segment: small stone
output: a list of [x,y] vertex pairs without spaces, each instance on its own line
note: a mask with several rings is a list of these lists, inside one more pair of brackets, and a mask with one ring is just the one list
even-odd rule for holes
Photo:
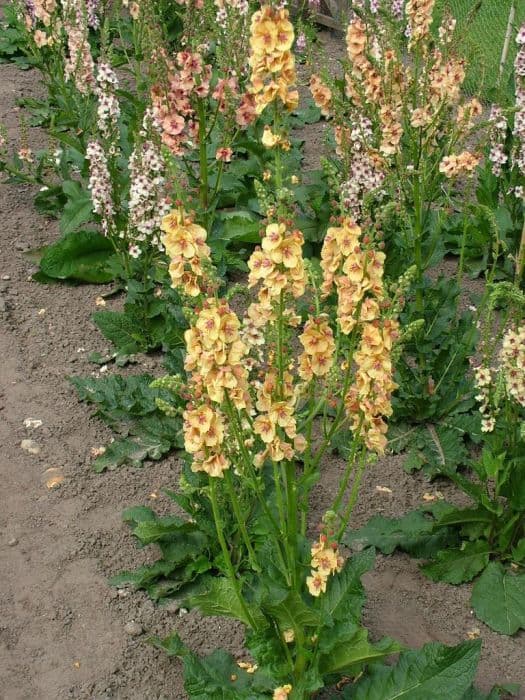
[[36,455],[40,453],[41,449],[35,441],[30,439],[25,439],[21,441],[20,446],[23,450],[31,454]]
[[144,632],[143,628],[140,624],[135,621],[131,621],[125,624],[124,630],[127,634],[133,637],[139,636]]
[[118,589],[118,597],[123,598],[128,597],[129,595],[129,591],[125,589]]
[[8,546],[12,547],[17,545],[18,543],[18,539],[13,537],[8,542]]
[[35,429],[41,427],[43,422],[39,419],[30,418],[26,418],[23,422],[24,427],[30,429]]
[[11,278],[11,276],[7,274],[5,274],[0,278],[4,281],[9,281]]

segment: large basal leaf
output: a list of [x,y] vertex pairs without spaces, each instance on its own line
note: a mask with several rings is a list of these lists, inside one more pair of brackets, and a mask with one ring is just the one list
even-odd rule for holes
[[98,409],[98,414],[103,416],[111,424],[118,420],[130,420],[130,416],[143,416],[157,411],[156,398],[162,396],[162,392],[150,387],[155,377],[147,374],[124,376],[118,375],[111,375],[97,378],[89,377],[71,377],[70,380],[77,390],[80,400],[96,404]]
[[72,279],[92,283],[106,283],[112,280],[114,276],[109,268],[109,264],[115,257],[115,252],[110,240],[95,231],[80,231],[67,234],[46,249],[40,261],[40,270],[48,277],[56,279]]
[[325,628],[325,634],[321,633],[319,641],[320,663],[320,671],[325,675],[349,673],[355,675],[360,671],[365,664],[376,661],[395,653],[402,651],[402,647],[395,641],[386,638],[375,644],[369,643],[367,630],[349,621],[337,623],[333,628]]
[[423,537],[431,535],[434,525],[433,520],[419,510],[415,510],[399,518],[388,518],[378,515],[372,517],[365,526],[356,531],[348,531],[344,539],[346,545],[361,548],[371,546],[378,548],[383,554],[391,554],[397,547],[405,549],[413,545]]
[[93,219],[93,206],[90,194],[78,188],[75,192],[65,192],[69,195],[74,194],[74,196],[68,200],[64,208],[60,223],[60,232],[65,235],[78,230],[79,226]]
[[515,574],[505,570],[503,566],[496,562],[491,562],[474,585],[471,600],[472,606],[477,616],[490,627],[496,631],[508,635],[515,634],[520,628],[525,629],[525,574]]
[[[169,436],[163,437],[150,432],[146,429],[142,432],[138,427],[140,423],[134,425],[138,433],[131,437],[117,439],[107,445],[103,454],[95,459],[92,465],[94,470],[99,473],[107,470],[112,470],[127,464],[137,467],[146,459],[158,460],[173,448],[174,444]],[[176,438],[176,432],[172,437]]]
[[[198,608],[204,615],[221,616],[233,618],[238,620],[250,627],[250,622],[244,609],[239,600],[230,580],[223,577],[213,579],[207,590],[201,594],[191,596],[188,600],[188,604],[192,607]],[[252,617],[252,619],[264,626],[265,621],[262,613],[253,606],[247,605],[248,612]]]
[[120,354],[130,355],[147,350],[147,341],[142,330],[129,315],[123,312],[107,311],[99,311],[92,314],[92,319],[102,333],[117,349]]
[[299,594],[291,591],[283,601],[276,605],[265,605],[264,610],[280,623],[281,629],[288,629],[298,627],[303,628],[308,626],[314,627],[320,624],[321,619],[318,613],[304,602]]
[[436,529],[434,520],[431,516],[437,517],[450,510],[454,510],[453,506],[445,502],[439,502],[427,509],[419,509],[411,512],[399,518],[386,518],[382,516],[373,516],[365,526],[356,531],[348,531],[345,536],[344,542],[351,547],[360,549],[369,546],[374,546],[385,554],[391,554],[395,549],[399,548],[417,558],[429,558],[433,556],[451,542],[455,543],[457,539],[456,535],[445,527]]
[[433,561],[420,567],[423,573],[434,581],[442,581],[457,585],[471,580],[485,568],[489,562],[490,549],[488,543],[482,539],[474,542],[465,542],[458,548],[451,548],[438,552]]
[[376,665],[371,668],[368,674],[354,686],[348,686],[342,696],[348,700],[462,700],[471,685],[476,672],[482,642],[477,640],[463,643],[451,648],[438,643],[427,644],[422,649],[401,653],[397,665],[390,667]]
[[[271,697],[272,689],[276,687],[277,682],[267,676],[261,671],[251,674],[240,668],[234,658],[223,650],[216,650],[209,656],[200,658],[191,652],[183,656],[184,678],[184,687],[190,700],[260,700]],[[174,646],[175,642],[171,642],[170,648]]]
[[326,593],[321,597],[321,614],[326,624],[343,620],[359,621],[366,598],[361,581],[363,574],[373,568],[375,560],[375,552],[372,547],[351,556],[346,561],[343,569],[329,580]]

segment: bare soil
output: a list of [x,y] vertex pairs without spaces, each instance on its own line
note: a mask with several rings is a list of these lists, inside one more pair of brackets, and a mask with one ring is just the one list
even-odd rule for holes
[[[0,188],[2,224],[0,231],[0,426],[2,502],[0,516],[0,700],[172,700],[185,698],[180,665],[145,643],[150,635],[164,635],[176,628],[196,652],[207,653],[220,645],[243,658],[243,630],[225,619],[204,619],[192,612],[183,615],[175,606],[157,607],[143,594],[109,588],[107,578],[125,568],[134,568],[155,556],[154,549],[138,550],[119,514],[130,505],[149,504],[167,512],[169,504],[159,489],[178,485],[178,462],[173,456],[140,469],[125,468],[101,475],[92,473],[90,451],[112,437],[78,400],[66,377],[97,372],[87,358],[92,350],[106,351],[106,344],[90,321],[96,298],[105,288],[90,286],[41,285],[30,280],[35,265],[23,252],[53,242],[58,236],[56,223],[39,216],[32,206],[33,188],[5,185]],[[369,597],[364,620],[374,639],[387,634],[414,648],[432,640],[456,644],[478,628],[483,640],[483,652],[477,683],[485,691],[497,682],[525,682],[525,634],[509,638],[496,634],[474,618],[469,603],[471,586],[454,587],[430,582],[419,573],[416,563],[402,554],[378,558],[375,570],[365,577]],[[420,476],[409,476],[403,471],[400,457],[388,457],[368,470],[355,513],[355,526],[363,525],[373,514],[398,515],[422,503],[423,494],[437,489],[452,500],[459,496],[448,482],[429,484]],[[7,125],[11,139],[17,139],[18,123],[15,100],[39,94],[38,75],[4,64],[0,68],[0,120]],[[320,516],[333,494],[344,464],[338,459],[325,463],[322,480],[314,496],[315,516]],[[48,468],[58,468],[65,478],[57,489],[46,488]],[[152,358],[144,358],[134,371],[161,372]],[[41,451],[32,455],[20,447],[22,439],[33,439]],[[125,625],[133,620],[142,627],[143,633],[135,637],[126,634]],[[31,146],[46,145],[46,137],[36,130],[30,133]],[[24,428],[26,418],[42,420],[41,428]],[[309,159],[319,157],[310,150]]]

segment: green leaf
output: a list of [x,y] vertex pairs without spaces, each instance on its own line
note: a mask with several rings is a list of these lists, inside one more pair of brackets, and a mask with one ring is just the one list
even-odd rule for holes
[[491,562],[477,581],[472,589],[471,603],[477,616],[490,627],[496,631],[508,635],[514,634],[521,628],[525,629],[525,574],[514,574],[505,570],[501,564],[496,562]]
[[142,330],[130,316],[124,312],[106,311],[98,311],[91,315],[94,322],[106,338],[118,349],[119,353],[129,355],[141,352],[147,349],[147,341]]
[[[239,600],[235,590],[230,580],[223,577],[213,579],[207,590],[201,594],[189,597],[188,604],[192,607],[196,607],[205,615],[209,615],[229,617],[239,620],[248,626],[251,624],[246,612]],[[260,623],[264,624],[264,616],[258,610],[253,607],[246,605],[249,614]]]
[[478,640],[463,643],[451,648],[438,643],[427,644],[421,649],[402,653],[397,664],[391,667],[377,665],[371,668],[368,674],[354,686],[348,686],[342,696],[348,700],[398,700],[402,698],[410,700],[461,700],[471,685],[476,672],[482,642]]
[[108,265],[116,255],[110,241],[96,231],[80,231],[75,233],[69,233],[53,244],[47,247],[41,259],[40,269],[46,276],[57,279],[72,279],[92,283],[105,283],[113,280],[113,273],[108,269]]
[[431,535],[435,523],[421,510],[415,510],[400,518],[388,518],[378,515],[372,517],[365,526],[356,531],[349,531],[345,536],[344,543],[353,547],[363,547],[372,546],[376,547],[384,554],[390,554],[398,547],[406,550],[419,541],[421,537]]
[[[80,190],[75,192],[73,198],[68,199],[63,211],[60,221],[60,232],[64,235],[78,230],[79,226],[93,219],[93,204],[89,192]],[[72,192],[65,192],[71,197]]]
[[276,687],[278,683],[260,670],[253,674],[249,674],[238,666],[234,658],[223,650],[216,650],[210,656],[198,658],[194,653],[183,653],[184,679],[184,687],[190,700],[260,700],[271,697],[272,689]]
[[178,633],[174,632],[163,640],[157,637],[152,637],[147,639],[147,643],[148,643],[165,652],[169,656],[182,657],[189,653],[187,648],[183,643]]
[[113,470],[119,467],[127,464],[137,467],[141,466],[142,462],[147,459],[157,460],[173,448],[173,443],[166,439],[160,438],[147,432],[143,433],[132,438],[123,438],[115,440],[107,445],[103,454],[95,459],[92,465],[95,472],[100,473],[106,470]]
[[306,604],[297,592],[290,592],[283,601],[276,605],[264,605],[264,610],[277,620],[283,629],[295,628],[314,627],[319,625],[321,621],[318,613]]
[[326,592],[321,598],[321,615],[327,624],[350,618],[355,621],[360,620],[361,611],[366,598],[361,581],[363,574],[373,568],[375,560],[375,553],[372,547],[357,553],[346,560],[343,570],[330,578]]
[[338,623],[332,628],[326,628],[325,635],[321,634],[319,642],[320,660],[320,669],[323,675],[350,673],[356,675],[365,664],[376,661],[392,654],[402,651],[402,647],[395,641],[388,639],[384,639],[376,645],[368,642],[368,630],[350,622],[346,621]]
[[482,539],[474,542],[464,542],[461,547],[443,550],[437,553],[435,560],[420,567],[423,573],[434,581],[442,581],[456,585],[471,580],[485,568],[489,562],[490,549],[488,543]]

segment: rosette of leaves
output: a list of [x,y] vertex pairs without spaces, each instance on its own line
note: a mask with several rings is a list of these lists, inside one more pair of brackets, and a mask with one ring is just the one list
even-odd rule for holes
[[[158,460],[172,450],[182,446],[182,421],[177,409],[181,400],[165,386],[152,386],[153,377],[148,374],[125,376],[116,375],[97,378],[73,377],[69,379],[75,387],[80,399],[96,406],[96,415],[116,433],[117,437],[106,446],[103,453],[94,460],[93,467],[96,472],[114,469],[123,465],[139,466],[147,459]],[[172,410],[166,411],[166,406],[170,406]]]
[[[396,366],[396,381],[398,386],[393,403],[394,412],[392,426],[389,432],[389,447],[393,453],[407,452],[404,468],[410,472],[421,468],[429,478],[447,470],[454,470],[468,460],[468,446],[481,440],[480,420],[478,412],[472,412],[475,403],[473,382],[470,372],[469,358],[475,353],[477,331],[471,311],[459,312],[460,289],[455,281],[442,277],[435,283],[424,280],[423,296],[425,301],[424,324],[403,345],[403,350]],[[414,301],[410,302],[402,314],[402,327],[407,327],[418,316]]]
[[473,507],[462,508],[439,502],[430,508],[416,510],[400,518],[390,519],[375,515],[363,529],[347,533],[346,542],[352,546],[376,546],[386,555],[398,548],[417,558],[426,560],[419,568],[430,579],[457,585],[476,579],[472,590],[471,603],[476,615],[493,629],[503,634],[511,635],[525,628],[525,457],[525,443],[521,443],[513,456],[501,451],[503,439],[497,436],[484,449],[480,458],[471,463],[473,474],[472,479],[451,470],[447,474],[473,502]]

